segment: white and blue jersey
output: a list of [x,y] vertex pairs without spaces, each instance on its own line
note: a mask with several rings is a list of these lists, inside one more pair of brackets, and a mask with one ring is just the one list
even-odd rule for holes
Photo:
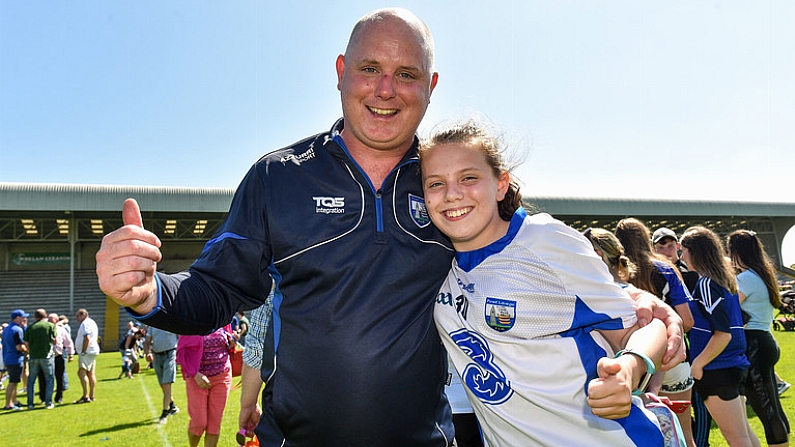
[[605,265],[582,235],[546,214],[527,216],[522,208],[513,216],[507,235],[480,250],[457,253],[453,266],[437,298],[434,317],[448,353],[460,374],[483,431],[487,447],[608,445],[613,446],[663,446],[663,438],[654,415],[646,411],[638,398],[634,398],[630,415],[624,419],[610,420],[593,415],[586,401],[587,383],[597,377],[597,362],[601,357],[614,355],[608,342],[597,330],[616,330],[633,326],[637,319],[633,301],[613,280]]

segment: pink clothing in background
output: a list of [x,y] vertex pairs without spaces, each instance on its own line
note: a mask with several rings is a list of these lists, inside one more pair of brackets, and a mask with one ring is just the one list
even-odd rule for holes
[[209,377],[211,388],[200,388],[193,378],[186,379],[186,390],[188,406],[188,411],[190,418],[188,430],[193,435],[200,436],[204,433],[215,435],[220,434],[222,420],[225,407],[231,387],[232,381],[231,368],[224,374],[219,374]]
[[177,348],[177,361],[181,366],[182,374],[184,379],[192,379],[199,372],[206,376],[210,377],[232,371],[229,359],[230,335],[225,328],[221,328],[206,336],[194,335],[183,335],[179,337]]

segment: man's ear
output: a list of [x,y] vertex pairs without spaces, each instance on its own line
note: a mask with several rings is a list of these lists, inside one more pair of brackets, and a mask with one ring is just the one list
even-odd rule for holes
[[338,78],[337,89],[341,91],[341,85],[343,74],[344,76],[345,64],[344,55],[341,54],[337,57],[335,66]]

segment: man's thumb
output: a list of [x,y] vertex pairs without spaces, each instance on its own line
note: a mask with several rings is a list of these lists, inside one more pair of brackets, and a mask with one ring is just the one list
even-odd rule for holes
[[142,218],[139,206],[136,200],[131,198],[125,200],[123,205],[122,216],[124,225],[134,225],[143,228]]

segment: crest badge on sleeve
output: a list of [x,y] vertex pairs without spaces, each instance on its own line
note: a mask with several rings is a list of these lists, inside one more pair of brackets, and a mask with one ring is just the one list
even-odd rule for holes
[[493,329],[499,332],[503,332],[507,331],[513,327],[516,319],[516,301],[486,297],[484,316],[487,324]]
[[409,212],[412,219],[417,226],[421,228],[427,227],[431,222],[429,217],[424,198],[411,194],[408,195],[409,201]]

